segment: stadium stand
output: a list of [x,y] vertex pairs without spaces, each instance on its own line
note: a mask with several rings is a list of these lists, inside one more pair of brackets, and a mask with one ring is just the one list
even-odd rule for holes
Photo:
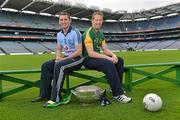
[[2,50],[3,48],[3,50],[6,54],[17,53],[30,53],[27,49],[22,46],[16,41],[0,41],[0,46]]
[[[83,33],[91,24],[91,20],[90,22],[92,12],[98,8],[88,8],[84,5],[72,5],[68,2],[63,2],[55,3],[51,1],[35,0],[23,0],[23,2],[19,0],[5,0],[0,2],[1,9],[0,10],[0,54],[23,53],[39,53],[54,52],[56,41],[56,34],[60,28],[58,24],[58,18],[56,15],[61,11],[67,11],[73,16],[73,20],[72,24],[76,27]],[[179,17],[180,9],[180,3],[169,5],[163,7],[137,12],[131,13],[125,12],[113,12],[106,10],[102,10],[104,14],[105,21],[102,28],[108,43],[108,47],[113,50],[117,51],[122,50],[149,50],[176,49],[180,49],[179,45],[180,37],[180,15]],[[12,44],[16,47],[10,49],[9,45],[13,45]],[[23,11],[32,11],[32,13],[27,13]],[[8,10],[3,8],[16,9],[14,10]],[[43,15],[40,13],[48,13],[48,15]],[[159,18],[152,18],[157,16],[162,16]],[[144,20],[138,20],[140,19],[146,19]],[[112,20],[114,21],[107,21]]]
[[180,49],[180,40],[174,40],[174,43],[166,48],[167,49]]
[[33,53],[39,53],[48,52],[51,51],[40,44],[38,43],[40,42],[21,42],[21,45],[25,47],[27,49]]
[[55,52],[56,44],[56,42],[39,42],[40,44],[49,50],[53,52]]

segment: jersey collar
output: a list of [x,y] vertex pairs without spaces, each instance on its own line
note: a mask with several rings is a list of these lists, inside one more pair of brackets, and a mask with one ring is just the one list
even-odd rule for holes
[[99,31],[95,31],[95,30],[92,26],[91,29],[94,34],[97,34],[101,31],[97,30]]
[[63,29],[60,29],[60,32],[64,34],[65,36],[69,33],[71,32],[72,28],[72,26],[70,26],[66,35],[64,33]]

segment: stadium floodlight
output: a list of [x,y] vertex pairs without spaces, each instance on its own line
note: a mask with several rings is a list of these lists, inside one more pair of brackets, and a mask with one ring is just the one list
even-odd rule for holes
[[132,22],[132,20],[126,19],[119,19],[120,22]]
[[105,22],[111,22],[109,23],[116,22],[117,22],[117,20],[105,20]]
[[168,16],[175,16],[179,14],[177,13],[171,13],[166,16],[170,17]]
[[149,18],[151,19],[156,19],[164,17],[162,16],[155,16],[153,17]]
[[[135,21],[144,21],[149,19],[147,18],[137,18],[139,19],[135,19]],[[141,29],[140,27],[139,30]]]
[[40,13],[40,15],[47,16],[52,16],[52,14],[48,13]]
[[2,10],[7,11],[14,12],[18,12],[18,10],[10,8],[2,8]]
[[31,14],[36,14],[36,12],[23,10],[22,13]]
[[91,21],[87,18],[80,18],[80,20],[89,21]]

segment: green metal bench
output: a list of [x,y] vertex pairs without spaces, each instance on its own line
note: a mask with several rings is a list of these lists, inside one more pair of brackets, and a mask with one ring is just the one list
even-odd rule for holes
[[[141,83],[155,78],[158,79],[167,81],[172,82],[176,84],[180,84],[180,62],[173,62],[169,63],[150,64],[146,64],[126,65],[125,67],[125,71],[124,69],[125,75],[125,80],[123,86],[127,91],[131,91],[133,87]],[[39,80],[35,81],[32,81],[20,78],[13,77],[10,75],[15,74],[25,74],[40,73],[40,70],[38,69],[34,69],[30,70],[14,70],[0,71],[0,99],[7,96],[14,94],[26,89],[33,87],[39,87]],[[63,89],[63,92],[69,94],[71,89],[73,89],[76,87],[83,85],[90,85],[98,82],[107,83],[107,79],[105,79],[104,75],[103,75],[99,77],[93,75],[88,74],[87,75],[85,71],[89,71],[89,70],[82,68],[81,70],[77,71],[75,71],[69,75],[66,75],[66,89]],[[23,84],[22,86],[6,91],[3,91],[3,86],[2,81],[7,81],[16,83]],[[87,82],[79,84],[76,86],[71,87],[70,84],[70,80],[69,76],[72,76],[87,80]],[[140,68],[159,67],[165,67],[166,65],[166,68],[157,72],[153,73],[152,72],[148,72],[145,70],[144,70]],[[163,75],[171,72],[174,71],[175,71],[176,75],[175,78],[176,79],[163,76]],[[142,77],[137,79],[133,79],[133,75],[135,74],[139,74],[144,76]]]

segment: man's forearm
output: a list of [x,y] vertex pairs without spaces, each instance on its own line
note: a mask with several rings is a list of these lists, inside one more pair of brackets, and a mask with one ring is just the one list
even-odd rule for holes
[[107,49],[103,51],[104,54],[112,57],[114,55],[115,55],[113,52],[108,49]]
[[107,55],[101,54],[93,51],[89,53],[89,56],[93,58],[102,58],[109,59],[109,57]]
[[61,47],[57,45],[56,50],[56,59],[60,59],[62,57],[61,54]]
[[77,57],[81,55],[81,52],[77,51],[75,51],[75,52],[70,55],[71,56],[65,57],[68,58],[73,58]]

